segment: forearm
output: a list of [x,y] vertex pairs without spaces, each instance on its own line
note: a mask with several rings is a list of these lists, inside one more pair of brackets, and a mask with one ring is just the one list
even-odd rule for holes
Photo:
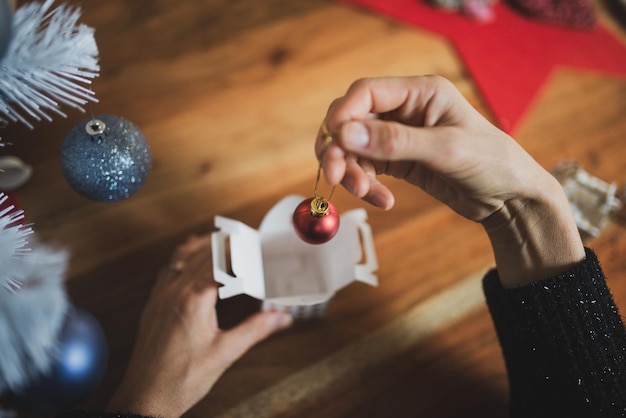
[[152,391],[148,389],[144,390],[126,390],[122,386],[114,395],[105,410],[109,413],[120,411],[131,411],[141,417],[150,417],[155,416],[169,418],[177,416],[169,413],[172,406],[163,401],[163,396],[152,395]]
[[574,266],[585,258],[585,252],[583,244],[566,197],[557,181],[546,172],[540,183],[534,185],[528,195],[513,198],[505,202],[502,208],[482,223],[491,241],[500,280],[503,288],[516,288],[543,279],[554,276]]

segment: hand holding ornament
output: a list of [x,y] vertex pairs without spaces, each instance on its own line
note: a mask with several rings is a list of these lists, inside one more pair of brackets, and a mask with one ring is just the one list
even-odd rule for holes
[[[523,150],[515,140],[494,126],[472,107],[449,81],[437,76],[361,79],[352,84],[345,95],[335,100],[330,106],[324,123],[336,134],[320,159],[326,179],[330,185],[341,184],[351,193],[378,207],[389,210],[394,204],[394,194],[375,177],[380,174],[386,174],[406,181],[422,189],[468,219],[482,224],[490,238],[503,285],[508,288],[524,285],[529,278],[547,277],[559,273],[585,258],[584,249],[566,197],[556,179]],[[318,156],[323,145],[324,135],[321,130],[316,143]]]

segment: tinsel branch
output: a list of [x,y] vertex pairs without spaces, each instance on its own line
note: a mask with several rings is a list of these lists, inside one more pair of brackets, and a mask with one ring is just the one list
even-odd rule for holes
[[43,3],[30,3],[19,8],[13,15],[11,39],[6,54],[0,63],[0,118],[15,122],[19,121],[32,129],[33,125],[26,118],[31,118],[37,121],[51,120],[50,113],[66,116],[59,108],[59,103],[84,111],[83,106],[90,101],[97,102],[93,92],[83,85],[89,85],[92,79],[99,75],[98,52],[93,29],[83,24],[79,24],[80,9],[63,5],[49,11],[54,0],[47,0]]
[[0,393],[9,390],[17,392],[38,376],[48,371],[58,355],[58,336],[69,306],[63,283],[69,255],[64,251],[48,248],[31,242],[32,250],[20,258],[17,274],[21,284],[20,289],[13,291],[0,290],[0,345],[2,352],[0,359]]
[[32,228],[24,225],[20,221],[24,219],[23,210],[15,210],[13,205],[1,209],[8,197],[0,192],[0,290],[10,291],[19,288],[21,284],[18,277],[23,256],[30,250],[27,244],[27,237],[33,232]]
[[23,210],[16,210],[13,205],[4,205],[8,197],[0,192],[0,395],[6,390],[17,391],[39,374],[47,371],[55,358],[57,346],[57,336],[68,308],[68,303],[63,284],[69,256],[66,251],[44,247],[32,239],[33,228],[23,225]]

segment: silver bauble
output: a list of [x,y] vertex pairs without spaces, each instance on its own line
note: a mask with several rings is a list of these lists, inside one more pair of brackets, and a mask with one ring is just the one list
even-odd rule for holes
[[120,117],[111,115],[99,115],[83,121],[75,126],[66,137],[62,146],[61,159],[63,173],[68,182],[77,192],[93,200],[112,202],[128,198],[142,186],[151,168],[151,156],[149,146],[140,130],[131,122]]

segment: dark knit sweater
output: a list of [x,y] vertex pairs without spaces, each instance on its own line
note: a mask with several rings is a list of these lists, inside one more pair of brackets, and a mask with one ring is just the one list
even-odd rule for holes
[[510,385],[510,417],[626,417],[626,331],[614,302],[595,254],[588,248],[586,260],[563,274],[522,288],[506,290],[501,287],[495,269],[488,273],[483,282],[486,298],[501,344],[507,368]]
[[[496,270],[490,271],[483,280],[484,293],[498,334],[507,367],[510,385],[510,406],[511,418],[560,417],[626,417],[626,330],[605,281],[604,276],[595,254],[588,248],[586,260],[564,274],[517,289],[507,290],[502,288]],[[73,411],[59,416],[59,418],[143,418],[135,415],[107,414],[97,412]]]

